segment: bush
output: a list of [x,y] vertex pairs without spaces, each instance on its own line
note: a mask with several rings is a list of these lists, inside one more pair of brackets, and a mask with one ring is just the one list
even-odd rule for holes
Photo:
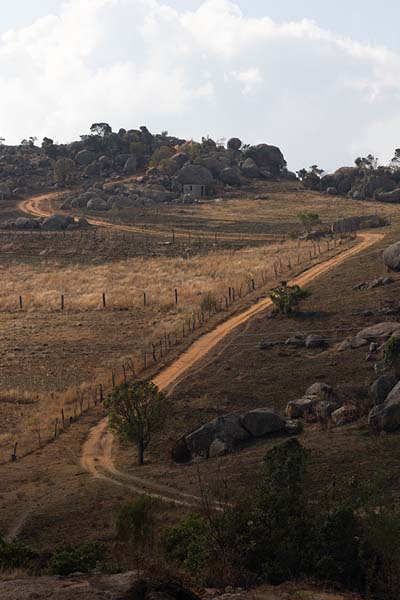
[[39,562],[40,554],[17,539],[9,543],[7,543],[0,539],[0,571],[12,571],[19,568],[30,570],[35,569],[37,563]]
[[290,286],[284,284],[272,290],[270,294],[270,298],[280,314],[288,315],[292,314],[302,301],[306,299],[311,295],[309,291],[303,288],[298,285]]
[[203,296],[200,307],[203,313],[216,311],[218,302],[216,297],[212,292],[208,292]]
[[205,567],[211,556],[211,539],[209,527],[205,518],[197,514],[191,514],[180,525],[166,529],[163,535],[163,546],[167,559],[179,563],[186,572],[194,576],[199,577],[204,571]]
[[49,574],[67,576],[75,572],[89,573],[100,567],[104,563],[106,555],[106,547],[103,543],[96,541],[89,541],[77,547],[67,546],[62,546],[55,552],[49,561],[47,569]]

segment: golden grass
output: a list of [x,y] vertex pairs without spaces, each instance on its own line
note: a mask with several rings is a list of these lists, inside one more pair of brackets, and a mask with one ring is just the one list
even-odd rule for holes
[[302,263],[309,259],[309,253],[313,246],[310,242],[288,242],[233,251],[212,252],[205,257],[201,256],[189,258],[140,258],[103,264],[98,266],[76,265],[64,266],[56,261],[43,262],[39,265],[12,263],[0,266],[0,275],[2,283],[0,295],[0,311],[18,309],[20,295],[23,299],[24,310],[60,310],[61,295],[65,295],[65,309],[85,310],[102,308],[102,293],[106,293],[108,307],[127,308],[143,307],[143,294],[147,293],[147,304],[167,312],[175,303],[174,289],[178,289],[180,306],[196,307],[200,303],[202,294],[211,292],[218,296],[226,295],[229,285],[239,289],[242,284],[252,278],[259,279],[263,274],[270,279],[274,277],[274,267],[279,261],[286,266],[290,262],[293,267],[300,258]]
[[[228,287],[234,287],[238,297],[251,289],[250,280],[255,279],[258,290],[263,286],[272,287],[277,279],[288,276],[291,268],[299,269],[311,263],[310,253],[314,254],[315,246],[310,242],[287,241],[283,243],[234,251],[212,252],[207,257],[131,259],[96,266],[78,265],[63,265],[52,260],[38,265],[14,262],[1,267],[0,311],[14,311],[3,322],[14,328],[20,321],[23,332],[33,326],[37,313],[43,314],[47,329],[52,336],[41,330],[40,337],[43,341],[49,339],[49,353],[54,342],[55,354],[50,358],[43,354],[42,364],[52,363],[56,370],[50,379],[44,380],[50,392],[35,393],[29,390],[29,374],[36,368],[25,358],[23,366],[27,388],[3,389],[0,395],[0,460],[10,460],[13,443],[18,442],[19,452],[25,453],[54,438],[55,420],[61,425],[61,412],[63,408],[66,424],[94,403],[94,391],[101,382],[106,390],[110,385],[110,371],[113,366],[109,358],[110,344],[117,347],[119,366],[117,376],[121,382],[121,365],[125,365],[129,377],[129,360],[134,359],[137,365],[143,362],[143,350],[149,351],[150,342],[177,331],[181,332],[183,323],[198,312],[201,302],[210,294],[219,300],[225,309]],[[63,319],[63,329],[58,333],[61,294],[65,295],[65,311],[83,311],[100,315],[102,320],[107,321],[108,311],[101,312],[103,291],[107,294],[108,308],[129,308],[135,324],[135,335],[128,335],[124,329],[115,329],[111,338],[93,339],[97,351],[102,343],[105,349],[103,360],[96,364],[96,372],[86,376],[88,383],[78,381],[71,387],[71,379],[66,389],[59,389],[57,374],[68,359],[66,355],[56,353],[60,334],[63,339],[80,340],[82,329],[76,329],[76,318]],[[16,307],[19,295],[23,297],[25,312],[19,316]],[[84,365],[88,359],[87,352],[90,346],[84,345],[85,354],[78,357]],[[143,307],[143,292],[147,294],[148,307]],[[175,287],[179,294],[179,306],[175,305]],[[327,241],[321,242],[321,250],[327,251]],[[18,356],[14,364],[20,368]],[[149,352],[149,365],[152,360]]]

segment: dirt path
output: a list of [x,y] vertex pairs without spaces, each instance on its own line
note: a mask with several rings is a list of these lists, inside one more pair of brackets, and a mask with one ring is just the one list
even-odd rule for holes
[[[25,199],[19,202],[17,208],[21,213],[36,217],[46,218],[54,214],[56,209],[53,205],[54,201],[62,199],[65,195],[69,194],[73,190],[67,190],[63,192],[54,192]],[[171,228],[158,229],[129,225],[118,224],[99,218],[90,218],[86,217],[89,223],[95,226],[124,232],[128,232],[157,237],[171,236]],[[239,241],[246,240],[256,242],[271,242],[282,239],[282,235],[272,234],[258,235],[260,234],[230,234],[219,232],[217,234],[219,241]],[[193,235],[197,238],[206,239],[215,239],[215,233],[202,230],[175,229],[175,239],[183,238],[187,239],[189,235]],[[106,185],[112,185],[131,181],[135,178],[129,178],[129,179],[111,183]]]
[[[197,505],[200,499],[151,481],[123,473],[115,467],[112,456],[113,438],[107,427],[107,419],[102,419],[97,426],[92,429],[83,447],[81,459],[82,467],[96,478],[145,494],[154,496],[165,501],[186,505]],[[197,340],[175,361],[157,375],[154,379],[159,388],[170,393],[189,373],[195,365],[199,365],[199,369],[204,368],[204,361],[209,353],[239,326],[245,323],[257,314],[271,307],[272,303],[270,299],[266,298],[259,301],[251,307],[240,314],[231,318]],[[347,251],[313,267],[293,279],[290,284],[305,285],[327,272],[348,260],[382,239],[385,235],[378,233],[366,233],[359,236],[359,243]],[[214,355],[210,360],[216,359]]]

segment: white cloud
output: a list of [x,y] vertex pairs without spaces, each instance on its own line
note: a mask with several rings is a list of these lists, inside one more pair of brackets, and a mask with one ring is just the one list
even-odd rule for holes
[[397,107],[400,94],[400,57],[386,48],[369,46],[325,30],[309,20],[279,24],[268,18],[247,18],[231,0],[205,0],[197,11],[177,11],[163,4],[161,0],[68,0],[58,15],[50,15],[21,30],[8,32],[0,38],[0,133],[10,144],[30,135],[50,136],[60,141],[68,141],[87,131],[92,121],[108,121],[114,128],[147,125],[154,130],[165,130],[185,137],[198,137],[209,134],[217,139],[237,135],[248,143],[266,142],[280,145],[293,169],[316,162],[328,169],[351,161],[355,155],[372,152],[386,159],[399,144]]

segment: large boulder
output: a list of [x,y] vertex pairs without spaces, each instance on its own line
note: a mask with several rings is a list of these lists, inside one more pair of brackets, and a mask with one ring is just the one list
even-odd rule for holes
[[344,405],[332,413],[330,418],[333,425],[340,427],[353,422],[359,418],[359,412],[356,406],[350,403]]
[[300,419],[306,415],[310,415],[315,413],[316,407],[321,400],[318,396],[306,396],[297,400],[288,402],[285,414],[290,419]]
[[132,174],[136,173],[137,167],[137,160],[135,156],[130,156],[125,163],[124,167],[123,171],[127,174]]
[[87,209],[95,211],[105,211],[109,209],[110,208],[106,201],[99,197],[97,197],[90,199],[87,203]]
[[372,398],[375,405],[379,405],[384,403],[390,393],[397,384],[397,380],[395,376],[389,374],[380,376],[372,385],[370,389],[370,394]]
[[29,218],[21,217],[15,221],[15,228],[21,230],[29,230],[36,229],[40,228],[40,224],[38,220]]
[[400,242],[396,242],[390,246],[385,250],[383,255],[383,259],[385,266],[389,268],[391,271],[400,272]]
[[113,166],[113,162],[112,158],[106,155],[102,155],[98,160],[98,163],[101,169],[104,170],[108,170],[112,168]]
[[242,141],[238,138],[233,137],[228,140],[227,145],[228,149],[230,150],[239,151],[242,146]]
[[376,431],[394,431],[400,428],[400,382],[391,391],[384,404],[381,404],[373,408],[370,413],[368,418],[370,427]]
[[66,230],[68,226],[74,222],[74,217],[56,214],[45,219],[42,224],[42,229],[47,230],[55,231],[59,231]]
[[379,342],[382,340],[386,340],[391,337],[391,335],[400,329],[400,323],[396,322],[383,322],[364,329],[357,334],[357,337],[364,339],[370,342]]
[[248,178],[259,178],[260,176],[260,170],[256,163],[253,159],[249,158],[248,157],[241,165],[241,171],[243,175],[244,176]]
[[400,188],[397,188],[391,191],[378,193],[375,196],[376,200],[383,202],[392,203],[399,203],[400,201]]
[[311,334],[306,339],[305,343],[307,348],[312,349],[323,348],[327,345],[327,341],[325,337],[321,335]]
[[256,409],[245,414],[242,419],[242,425],[247,432],[253,437],[263,437],[269,434],[281,432],[281,431],[285,430],[286,425],[284,420],[278,415],[269,409]]
[[309,387],[306,391],[305,395],[306,397],[315,396],[319,397],[322,400],[328,400],[335,395],[332,386],[329,385],[323,382],[316,382]]
[[89,150],[82,150],[76,155],[75,159],[77,163],[81,166],[86,166],[90,164],[95,161],[96,161],[96,153]]
[[236,167],[229,167],[222,170],[219,176],[220,180],[224,183],[228,185],[235,186],[240,186],[242,182],[241,177],[240,170]]
[[193,454],[205,457],[209,457],[210,446],[217,439],[221,440],[227,444],[231,449],[250,438],[249,434],[243,427],[241,421],[241,416],[236,414],[229,414],[218,418],[208,423],[186,436],[186,441],[189,451]]
[[266,144],[259,144],[251,147],[247,150],[245,156],[254,160],[257,166],[264,168],[271,172],[275,176],[279,175],[282,170],[286,167],[286,162],[280,148]]
[[182,184],[187,185],[193,184],[196,185],[212,185],[214,181],[213,175],[210,170],[203,166],[199,165],[186,165],[183,167],[178,175],[178,179]]

